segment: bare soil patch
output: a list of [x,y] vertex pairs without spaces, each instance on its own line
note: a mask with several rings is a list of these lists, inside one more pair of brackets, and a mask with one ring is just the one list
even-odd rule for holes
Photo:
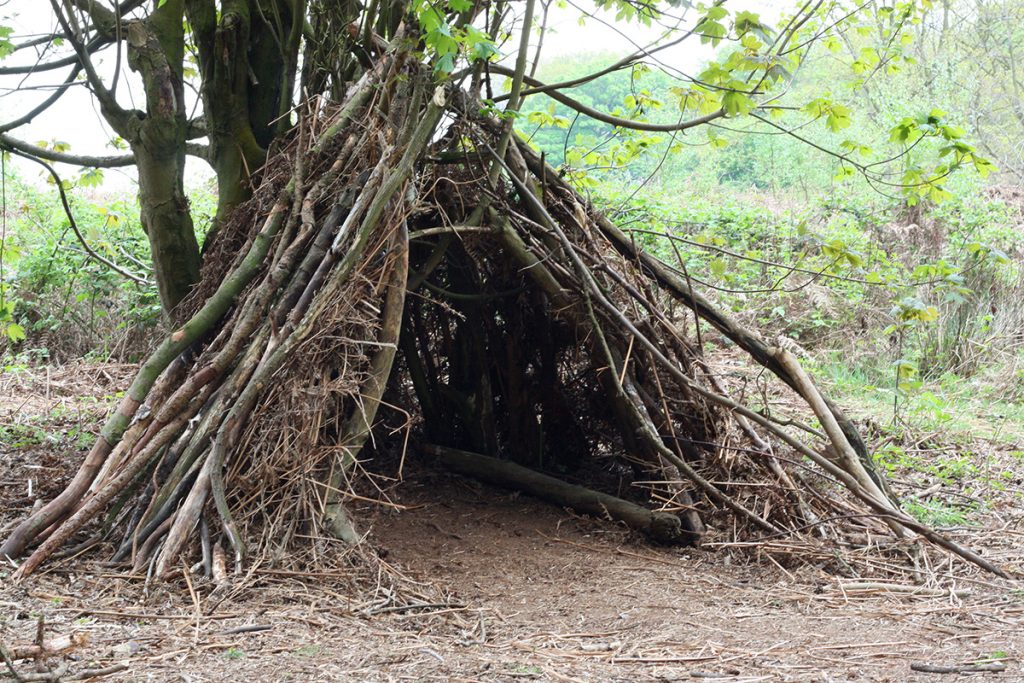
[[[655,548],[604,521],[583,518],[520,495],[423,467],[412,467],[394,499],[404,512],[372,505],[358,511],[375,547],[407,589],[393,593],[393,581],[384,576],[375,587],[372,577],[353,592],[351,576],[286,572],[258,574],[220,591],[204,580],[147,586],[93,561],[71,563],[62,559],[22,584],[10,584],[11,567],[0,569],[0,642],[7,645],[32,643],[41,616],[48,635],[82,635],[89,641],[47,666],[67,665],[69,673],[123,664],[126,668],[101,679],[119,681],[929,681],[942,677],[911,671],[911,663],[968,664],[995,660],[1005,665],[1001,680],[1024,680],[1024,590],[957,567],[955,577],[938,565],[928,587],[890,586],[878,579],[844,579],[812,565],[729,545],[710,545],[706,550]],[[67,380],[68,395],[56,396],[52,383],[48,400],[38,377],[15,386],[5,380],[0,413],[8,424],[38,426],[37,436],[0,442],[0,529],[27,512],[35,500],[58,492],[76,466],[82,445],[77,429],[89,432],[108,405],[102,397],[113,391],[101,375],[81,368],[72,374],[99,378],[92,384]],[[1020,575],[1024,534],[1019,506],[993,505],[983,528],[972,528],[957,533]],[[27,478],[35,478],[32,495],[27,495]],[[19,671],[31,671],[30,662],[19,663]]]

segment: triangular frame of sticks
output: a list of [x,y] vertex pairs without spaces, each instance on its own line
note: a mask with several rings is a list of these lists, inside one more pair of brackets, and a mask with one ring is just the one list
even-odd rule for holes
[[[663,542],[698,543],[708,511],[728,510],[755,539],[803,535],[824,542],[867,532],[891,534],[909,548],[920,536],[1000,576],[1002,570],[901,512],[889,495],[851,421],[822,395],[791,353],[744,328],[696,290],[684,272],[656,259],[590,206],[556,170],[463,92],[437,90],[412,62],[390,54],[353,85],[340,106],[311,102],[296,132],[264,168],[254,198],[238,209],[207,252],[203,283],[178,311],[182,322],[146,361],[66,491],[18,525],[0,550],[13,559],[30,552],[15,574],[22,579],[60,549],[104,540],[113,546],[113,560],[164,577],[180,569],[182,553],[210,555],[211,536],[232,547],[236,563],[280,562],[301,539],[332,537],[351,544],[360,538],[344,506],[367,444],[385,437],[374,430],[382,404],[404,405],[421,436],[454,463],[455,448],[561,468],[586,457],[625,462],[647,478],[665,504],[649,534]],[[687,331],[699,324],[717,329],[804,399],[821,428],[797,435],[774,419],[728,396]],[[742,481],[767,484],[765,492],[751,494]],[[501,478],[496,465],[485,478]]]

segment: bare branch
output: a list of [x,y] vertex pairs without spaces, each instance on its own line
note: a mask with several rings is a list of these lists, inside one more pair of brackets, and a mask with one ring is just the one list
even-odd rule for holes
[[[113,39],[117,32],[118,14],[94,0],[64,0],[65,5],[72,5],[89,17],[95,30],[100,34]],[[90,28],[74,26],[75,31],[71,31],[61,22],[67,38],[72,41]],[[54,5],[54,12],[58,14],[58,21],[62,15]],[[72,17],[72,22],[77,24]]]
[[75,64],[63,83],[48,97],[38,105],[22,116],[9,122],[0,125],[0,133],[4,133],[31,122],[34,118],[54,104],[74,83],[81,70],[80,64]]
[[[86,45],[79,38],[71,23],[77,22],[72,11],[65,15],[57,0],[50,0],[51,7],[75,51],[78,61],[84,69],[89,82],[102,108],[105,117],[114,129],[123,137],[130,137],[125,126],[131,114],[118,104],[113,94],[107,87],[97,73]],[[86,6],[92,10],[91,17],[98,26],[102,28],[106,13],[113,22],[113,13],[93,2],[86,2]],[[81,0],[63,0],[67,3],[81,4]]]
[[[25,75],[49,71],[74,65],[79,63],[79,57],[75,54],[49,62],[38,62],[34,64],[21,66],[4,67],[0,68],[0,76],[17,75]],[[109,42],[101,39],[94,39],[85,47],[90,53]]]
[[[25,75],[53,70],[80,63],[79,54],[75,54],[48,62],[38,62],[34,64],[19,66],[0,67],[0,76],[13,75]],[[86,42],[85,47],[88,53],[91,54],[113,42],[117,34],[113,31],[105,32],[100,25],[94,23],[84,28],[83,34],[90,31],[96,31],[98,35]],[[15,51],[25,49],[52,42],[57,39],[70,39],[70,35],[62,31],[36,37],[19,44],[15,47]],[[131,0],[121,3],[117,10],[117,15],[122,16],[144,5],[146,0]],[[94,2],[86,3],[90,9],[99,5]],[[100,7],[100,9],[109,13],[110,11]]]
[[[527,0],[521,33],[521,41],[514,71],[512,73],[512,82],[509,101],[505,111],[518,113],[522,100],[520,93],[525,76],[529,45],[530,33],[535,6],[535,0]],[[513,121],[509,119],[504,122],[502,133],[497,145],[499,158],[503,158],[513,131]],[[500,174],[500,168],[498,164],[492,162],[489,173],[490,184],[494,186]]]
[[130,154],[118,156],[95,156],[70,154],[40,147],[12,137],[4,133],[0,133],[0,147],[18,155],[36,160],[44,160],[88,167],[109,168],[132,166],[136,163],[134,154]]

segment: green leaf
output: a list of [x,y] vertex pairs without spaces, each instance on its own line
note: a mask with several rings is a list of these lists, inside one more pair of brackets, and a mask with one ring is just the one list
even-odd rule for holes
[[707,10],[705,17],[714,20],[719,20],[725,18],[728,14],[728,10],[724,7],[720,5],[714,5]]
[[952,198],[952,194],[943,188],[936,186],[929,187],[929,199],[937,204]]
[[83,187],[97,187],[103,184],[104,179],[104,175],[102,170],[98,168],[89,168],[80,173],[78,180],[78,184]]
[[754,108],[754,102],[750,97],[743,93],[734,91],[728,91],[722,95],[722,107],[728,116],[735,116],[747,114]]
[[451,53],[440,56],[436,63],[435,62],[434,71],[435,75],[448,75],[454,68],[454,57]]
[[893,364],[897,371],[898,376],[902,379],[908,379],[914,377],[918,371],[916,364],[912,361],[905,359],[897,359]]
[[706,44],[709,43],[716,47],[728,33],[727,27],[719,21],[728,15],[728,11],[720,5],[716,5],[707,9],[706,13],[701,18],[696,25],[694,31],[701,36],[701,42]]
[[842,181],[855,176],[856,172],[853,167],[845,163],[840,163],[839,167],[838,167],[834,176],[834,179],[838,181]]
[[0,26],[0,59],[6,58],[15,51],[15,44],[9,39],[13,32],[13,28],[9,26]]
[[719,149],[726,147],[729,141],[725,138],[717,135],[712,128],[708,127],[707,130],[707,137],[712,148]]
[[737,36],[743,36],[752,31],[763,31],[763,25],[758,14],[747,11],[740,11],[736,13],[734,21],[734,28]]
[[747,33],[742,38],[740,42],[743,47],[753,52],[757,52],[763,47],[763,43],[754,35],[751,33]]
[[847,107],[840,105],[833,105],[826,119],[826,124],[830,131],[837,132],[850,126],[852,122],[850,111]]
[[993,163],[986,159],[973,155],[972,156],[972,162],[976,171],[982,178],[986,178],[989,174],[998,170],[998,169]]
[[16,343],[26,339],[25,331],[23,327],[14,323],[10,323],[6,326],[5,335],[11,342]]
[[989,251],[989,258],[996,263],[1002,265],[1008,265],[1012,262],[1009,256],[1004,252],[995,248],[991,248]]

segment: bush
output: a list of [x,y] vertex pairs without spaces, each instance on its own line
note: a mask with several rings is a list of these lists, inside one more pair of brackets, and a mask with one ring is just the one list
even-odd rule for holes
[[[7,231],[3,245],[2,305],[9,318],[5,344],[7,353],[32,351],[35,358],[60,361],[89,354],[105,358],[133,359],[143,352],[162,317],[156,285],[133,282],[90,257],[77,239],[53,189],[37,189],[13,177],[8,178],[6,206]],[[136,202],[94,191],[87,193],[79,189],[69,192],[77,225],[92,249],[131,272],[146,276],[149,270],[148,243],[140,227]]]

